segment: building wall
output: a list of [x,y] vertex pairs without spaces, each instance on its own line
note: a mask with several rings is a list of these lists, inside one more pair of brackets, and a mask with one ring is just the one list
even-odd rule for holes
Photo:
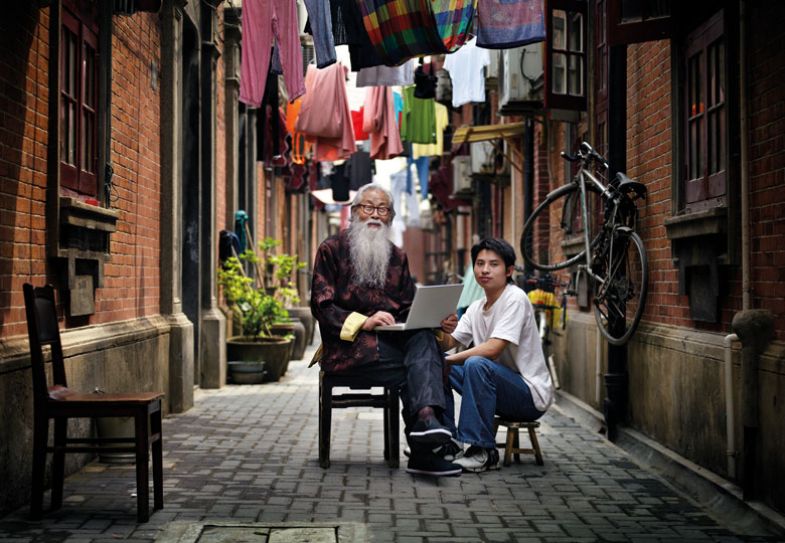
[[[120,212],[116,231],[111,236],[111,257],[104,267],[104,284],[95,292],[95,314],[88,317],[62,319],[60,324],[69,386],[74,389],[116,391],[169,390],[169,323],[159,315],[160,247],[160,64],[161,37],[158,15],[139,13],[129,17],[113,16],[111,84],[111,161],[114,171],[111,207]],[[47,226],[46,201],[50,178],[47,165],[49,134],[49,8],[38,8],[35,2],[14,2],[0,22],[0,161],[0,437],[0,514],[29,501],[32,436],[32,383],[22,289],[22,283],[62,285],[63,279],[55,262],[46,255]],[[69,455],[66,468],[70,474],[88,459]],[[81,421],[74,429],[86,433],[93,431],[90,421]]]
[[[741,265],[727,266],[721,285],[719,322],[710,325],[691,320],[688,296],[678,294],[678,277],[664,223],[672,214],[673,123],[671,117],[671,54],[668,40],[628,46],[627,77],[627,174],[648,186],[648,197],[641,209],[639,229],[648,252],[650,277],[646,310],[639,330],[628,345],[629,404],[627,424],[704,468],[729,478],[725,448],[725,401],[723,371],[723,337],[731,332],[732,316],[742,309]],[[777,22],[783,20],[785,9],[780,5],[752,7],[749,21],[748,68],[750,215],[752,308],[768,309],[773,313],[777,340],[771,344],[759,364],[760,461],[755,476],[765,502],[785,511],[785,423],[777,402],[785,393],[785,343],[785,266],[785,144],[785,88],[780,84],[785,76],[785,32]],[[606,349],[601,346],[598,360],[596,327],[590,314],[570,309],[567,332],[554,345],[562,388],[601,411],[605,390],[596,373],[605,371]],[[733,353],[733,385],[735,397],[736,451],[743,450],[741,411],[741,373],[738,346]],[[738,481],[743,479],[741,452],[735,458]],[[557,247],[560,233],[551,228],[551,248]],[[737,84],[738,73],[728,77],[729,85]]]

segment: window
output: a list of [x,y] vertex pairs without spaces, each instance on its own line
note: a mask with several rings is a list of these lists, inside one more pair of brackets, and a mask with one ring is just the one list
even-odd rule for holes
[[578,0],[549,0],[546,12],[546,94],[545,104],[547,109],[586,110],[585,82],[586,78],[586,2]]
[[618,45],[663,39],[670,36],[672,24],[672,0],[608,0],[608,45]]
[[722,13],[718,13],[687,37],[684,58],[685,65],[684,162],[684,201],[686,211],[692,211],[723,204],[725,200],[726,190],[727,139],[726,116],[726,61]]
[[82,195],[94,196],[98,194],[97,178],[98,150],[98,83],[99,77],[97,20],[97,14],[77,7],[70,2],[64,2],[62,14],[62,26],[60,36],[60,132],[59,136],[60,150],[61,187],[74,191]]

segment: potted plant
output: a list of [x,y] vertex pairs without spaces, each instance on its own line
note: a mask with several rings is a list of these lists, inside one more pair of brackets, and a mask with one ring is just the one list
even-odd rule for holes
[[[259,250],[261,254],[261,261],[264,265],[266,277],[267,291],[285,307],[299,303],[300,299],[292,277],[295,272],[305,267],[305,264],[299,261],[296,255],[291,255],[284,253],[271,254],[281,242],[275,239],[267,237],[259,243]],[[304,356],[307,335],[307,331],[303,323],[297,318],[293,318],[287,308],[287,318],[273,324],[272,329],[273,334],[282,335],[293,334],[294,338],[291,356],[292,360],[299,360]]]
[[[248,370],[248,364],[233,364],[237,362],[251,362],[257,366],[257,381],[266,370],[266,380],[277,381],[283,373],[289,358],[292,338],[275,335],[273,328],[274,324],[288,319],[288,315],[281,301],[268,292],[264,274],[261,267],[262,258],[249,248],[238,257],[229,257],[218,271],[218,284],[222,287],[225,299],[241,331],[241,336],[233,336],[227,339],[227,357],[230,373],[234,375],[236,368]],[[254,265],[257,277],[250,277],[244,270],[243,261]],[[247,375],[239,376],[240,380],[246,380]]]

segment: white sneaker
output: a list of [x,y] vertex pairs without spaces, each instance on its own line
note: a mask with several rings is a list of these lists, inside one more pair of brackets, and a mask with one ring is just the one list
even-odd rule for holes
[[491,449],[486,449],[473,445],[467,449],[463,456],[454,460],[454,463],[460,465],[464,471],[477,473],[489,470],[499,470],[499,456],[498,452],[495,448]]

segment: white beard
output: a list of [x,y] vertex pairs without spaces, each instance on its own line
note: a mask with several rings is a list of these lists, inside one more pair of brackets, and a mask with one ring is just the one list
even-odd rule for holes
[[[354,279],[361,285],[379,288],[383,287],[386,281],[387,271],[392,248],[392,244],[388,240],[389,226],[379,221],[370,219],[364,222],[356,220],[351,224],[347,231],[350,249],[350,254],[355,275]],[[379,224],[380,228],[369,228],[369,224]]]

